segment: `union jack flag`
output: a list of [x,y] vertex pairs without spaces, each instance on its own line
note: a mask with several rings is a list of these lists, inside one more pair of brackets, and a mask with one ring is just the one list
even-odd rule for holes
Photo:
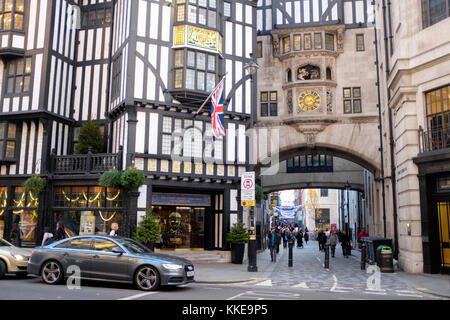
[[226,135],[225,127],[224,122],[224,112],[223,99],[224,83],[224,79],[223,79],[216,88],[213,93],[211,97],[212,106],[211,115],[211,119],[213,135],[213,139],[222,137]]

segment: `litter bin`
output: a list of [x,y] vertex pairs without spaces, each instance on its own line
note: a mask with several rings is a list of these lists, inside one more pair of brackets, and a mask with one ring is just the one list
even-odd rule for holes
[[366,262],[371,264],[375,264],[377,261],[376,253],[377,249],[380,245],[388,246],[392,248],[392,239],[377,237],[366,237],[364,238],[360,239],[366,243]]
[[392,248],[388,246],[384,245],[380,245],[377,249],[377,264],[380,269],[381,273],[392,273],[394,272],[393,265],[393,257]]

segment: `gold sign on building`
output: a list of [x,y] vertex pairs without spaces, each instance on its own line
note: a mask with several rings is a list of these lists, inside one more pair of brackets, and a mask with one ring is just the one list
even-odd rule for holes
[[188,35],[187,44],[190,45],[210,50],[214,51],[218,51],[218,32],[209,30],[192,26],[188,26]]
[[184,45],[185,43],[185,32],[186,26],[182,25],[183,26],[175,26],[174,29],[174,45]]
[[317,110],[321,105],[321,97],[319,93],[317,91],[313,90],[306,90],[301,93],[300,94],[298,98],[298,104],[301,110],[305,112],[313,112]]

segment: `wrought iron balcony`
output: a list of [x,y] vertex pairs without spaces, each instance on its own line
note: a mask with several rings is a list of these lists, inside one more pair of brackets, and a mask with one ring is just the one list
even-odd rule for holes
[[419,142],[420,149],[420,153],[424,153],[433,151],[438,150],[450,148],[450,126],[445,127],[437,128],[426,131],[423,130],[421,126],[419,129],[419,134],[420,144]]
[[122,170],[123,151],[121,146],[119,149],[119,153],[113,154],[109,153],[105,154],[95,154],[90,151],[86,154],[78,155],[70,155],[62,156],[56,155],[54,151],[51,156],[51,172],[57,175],[93,174],[100,174],[115,167],[118,171]]

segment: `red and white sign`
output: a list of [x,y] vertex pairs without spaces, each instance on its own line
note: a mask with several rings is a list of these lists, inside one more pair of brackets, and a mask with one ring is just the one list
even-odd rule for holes
[[245,172],[242,174],[241,181],[241,201],[255,201],[255,172]]

